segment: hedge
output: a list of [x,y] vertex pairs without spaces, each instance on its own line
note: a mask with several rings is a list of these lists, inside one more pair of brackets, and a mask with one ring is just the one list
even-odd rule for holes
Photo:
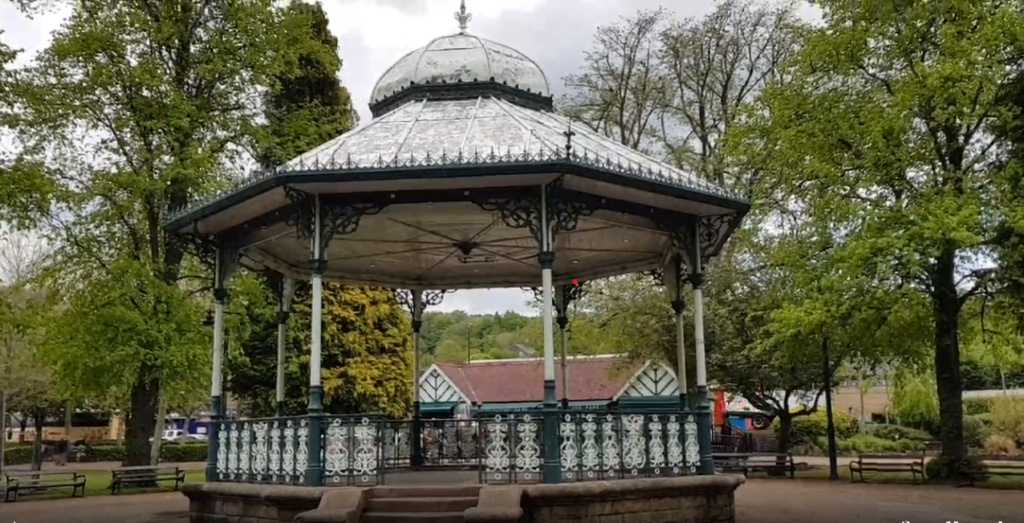
[[[206,462],[208,445],[204,442],[191,442],[180,444],[162,444],[160,460],[166,462]],[[81,457],[80,461],[85,462],[111,461],[119,462],[125,459],[125,450],[123,446],[117,445],[97,445],[90,447],[88,452]],[[9,465],[30,464],[32,457],[32,446],[18,446],[5,450],[5,463]]]

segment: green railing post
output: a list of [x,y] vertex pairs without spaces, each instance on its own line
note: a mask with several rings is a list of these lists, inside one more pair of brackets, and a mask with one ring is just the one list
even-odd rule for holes
[[559,425],[559,412],[556,397],[555,380],[545,380],[544,387],[543,422],[542,428],[543,446],[542,483],[554,484],[561,483],[560,454],[558,429]]
[[208,443],[207,462],[205,474],[207,482],[217,481],[217,458],[219,446],[219,439],[220,423],[223,419],[222,410],[222,400],[220,396],[213,396],[211,399],[211,413],[208,432]]
[[321,486],[323,482],[323,469],[322,456],[323,452],[322,439],[322,386],[311,386],[308,413],[308,437],[307,446],[308,454],[304,482],[305,486]]
[[701,475],[714,475],[714,467],[712,451],[712,414],[709,403],[706,386],[698,386],[696,406],[697,414],[696,418],[698,434],[698,442],[700,454],[700,465],[698,470]]

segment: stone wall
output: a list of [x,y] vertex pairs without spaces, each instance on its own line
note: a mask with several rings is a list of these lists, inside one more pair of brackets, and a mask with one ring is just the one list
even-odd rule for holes
[[735,523],[734,492],[743,482],[743,477],[728,475],[710,476],[584,482],[571,484],[497,487],[483,487],[478,507],[466,511],[466,523],[556,523],[569,522],[606,523]]
[[200,484],[185,484],[181,489],[190,501],[190,523],[269,523],[292,522],[299,513],[306,512],[317,508],[325,489],[293,486],[261,485],[234,483],[204,483]]

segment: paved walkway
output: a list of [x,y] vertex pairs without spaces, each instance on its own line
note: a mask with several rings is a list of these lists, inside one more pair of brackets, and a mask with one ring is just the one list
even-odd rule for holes
[[[754,479],[737,490],[737,523],[800,523],[822,521],[833,523],[891,522],[936,523],[955,521],[962,523],[1024,523],[1024,492],[929,486],[833,483],[822,481],[794,481],[782,479]],[[187,500],[179,492],[142,495],[106,496],[0,504],[0,523],[187,523]],[[454,481],[472,481],[474,474],[433,472],[423,475],[389,475],[389,483],[420,484],[429,477],[432,483]]]

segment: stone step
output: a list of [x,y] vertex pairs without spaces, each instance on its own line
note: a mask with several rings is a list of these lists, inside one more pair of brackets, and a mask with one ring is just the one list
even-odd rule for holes
[[478,497],[481,489],[481,485],[461,485],[459,486],[383,486],[374,488],[372,498],[374,499],[389,498],[422,498],[439,497],[448,498],[471,497]]
[[460,512],[478,505],[478,497],[404,497],[400,498],[371,498],[363,513],[411,513]]
[[457,512],[434,512],[430,513],[416,512],[398,513],[400,512],[378,513],[363,513],[360,518],[360,523],[417,523],[421,522],[436,523],[464,523],[464,514],[461,510]]

